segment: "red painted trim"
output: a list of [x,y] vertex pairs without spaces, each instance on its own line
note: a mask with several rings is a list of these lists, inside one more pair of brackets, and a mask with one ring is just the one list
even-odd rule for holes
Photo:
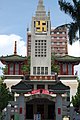
[[60,116],[61,112],[61,108],[58,108],[58,113]]
[[22,107],[20,107],[19,112],[19,114],[22,114]]

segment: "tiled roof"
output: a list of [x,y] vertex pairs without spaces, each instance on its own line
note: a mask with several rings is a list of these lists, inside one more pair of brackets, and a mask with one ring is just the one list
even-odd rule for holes
[[5,62],[10,61],[23,61],[27,59],[27,57],[25,57],[18,55],[13,55],[15,54],[11,55],[7,56],[9,55],[6,56],[2,56],[1,55],[0,60],[7,61]]
[[55,57],[55,61],[56,60],[59,62],[80,62],[80,57],[76,57],[68,55],[64,55],[66,56]]
[[24,81],[20,81],[19,83],[14,86],[11,87],[12,92],[23,93],[29,92],[32,91],[32,86],[28,84]]
[[49,91],[54,93],[58,93],[62,94],[70,90],[70,87],[65,85],[60,81],[58,81],[55,85],[51,86],[50,85]]

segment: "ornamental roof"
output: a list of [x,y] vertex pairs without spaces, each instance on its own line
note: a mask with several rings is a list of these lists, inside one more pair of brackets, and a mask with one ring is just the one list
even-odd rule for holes
[[8,62],[9,61],[23,61],[27,59],[27,57],[25,57],[18,55],[12,54],[14,55],[11,55],[7,56],[9,55],[5,56],[1,56],[0,59],[2,61]]
[[19,83],[11,87],[11,91],[14,92],[20,93],[24,93],[32,91],[32,86],[28,84],[24,81],[20,81]]
[[[26,81],[20,81],[19,83],[14,86],[11,87],[11,91],[13,92],[22,93],[31,92],[32,90],[32,86],[31,85],[26,83]],[[49,89],[49,91],[54,93],[56,94],[60,93],[58,94],[62,94],[70,90],[70,87],[65,85],[60,81],[58,81],[55,85],[51,85]]]
[[69,62],[80,62],[80,57],[76,57],[68,55],[64,55],[66,56],[55,57],[55,61],[56,60],[59,62],[66,62],[64,63]]
[[50,86],[49,91],[55,93],[56,94],[57,93],[62,94],[70,90],[70,87],[65,85],[60,81],[59,81],[54,85]]

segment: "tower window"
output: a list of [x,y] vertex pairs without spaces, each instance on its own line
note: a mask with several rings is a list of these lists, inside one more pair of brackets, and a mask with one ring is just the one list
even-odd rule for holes
[[45,67],[45,74],[48,74],[48,67]]
[[44,74],[44,67],[41,67],[41,74]]
[[33,74],[36,74],[36,67],[33,67]]
[[35,57],[46,57],[46,49],[47,51],[46,46],[46,40],[35,40]]
[[37,74],[40,74],[40,67],[37,67]]

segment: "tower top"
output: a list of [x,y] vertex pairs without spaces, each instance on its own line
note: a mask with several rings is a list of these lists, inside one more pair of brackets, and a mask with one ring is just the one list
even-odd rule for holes
[[15,41],[14,50],[14,55],[17,55],[17,41]]
[[43,4],[43,0],[39,0],[36,12],[36,15],[37,17],[42,16],[46,16],[45,6]]
[[39,0],[39,5],[43,5],[43,0]]

